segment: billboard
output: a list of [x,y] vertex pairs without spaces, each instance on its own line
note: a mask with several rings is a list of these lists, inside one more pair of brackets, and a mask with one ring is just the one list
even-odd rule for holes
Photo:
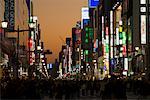
[[89,1],[88,4],[90,8],[96,8],[98,5],[100,1],[101,0],[87,0]]
[[14,30],[15,22],[15,4],[14,0],[5,0],[5,9],[4,18],[7,22],[8,20],[8,29],[9,31],[13,31]]

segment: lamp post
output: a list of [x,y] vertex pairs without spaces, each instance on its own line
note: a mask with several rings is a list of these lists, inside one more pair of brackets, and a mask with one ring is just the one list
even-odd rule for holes
[[8,22],[6,21],[2,21],[1,25],[4,30],[4,38],[6,36],[5,33],[5,29],[7,28]]
[[[19,42],[20,38],[19,33],[22,32],[31,32],[29,31],[35,27],[35,23],[31,22],[29,24],[29,29],[25,29],[21,30],[19,28],[19,24],[17,30],[15,30],[11,31],[7,29],[8,25],[8,22],[6,21],[2,21],[2,22],[1,25],[2,23],[2,27],[4,30],[4,37],[6,37],[6,32],[17,32],[17,46],[16,55],[12,57],[16,57],[15,58],[16,59],[15,62],[16,60],[15,64],[16,64],[14,67],[14,73],[13,73],[15,78],[19,77],[18,76],[19,61],[18,63],[19,60]],[[11,58],[13,59],[15,59],[13,58]]]

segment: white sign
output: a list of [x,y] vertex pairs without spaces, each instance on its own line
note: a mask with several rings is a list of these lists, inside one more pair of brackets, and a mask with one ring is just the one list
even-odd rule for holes
[[146,0],[140,0],[140,4],[146,4]]
[[82,19],[81,17],[82,21],[84,19],[89,19],[89,8],[87,7],[83,7],[82,10]]
[[142,12],[146,12],[146,7],[141,7],[140,10]]
[[128,68],[128,58],[124,58],[124,70],[126,70],[127,72]]
[[119,45],[119,28],[116,28],[116,45]]

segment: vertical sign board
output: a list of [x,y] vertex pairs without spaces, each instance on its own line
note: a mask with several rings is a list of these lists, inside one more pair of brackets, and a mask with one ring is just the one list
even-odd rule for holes
[[110,56],[112,59],[113,57],[113,47],[114,49],[113,44],[113,11],[110,11],[110,35],[111,33],[110,38],[110,53],[111,51]]
[[28,16],[30,16],[30,3],[31,1],[30,0],[26,0],[26,2],[28,10]]
[[8,20],[8,30],[13,31],[14,30],[15,22],[15,4],[14,0],[5,0],[5,11],[4,18],[7,22]]
[[83,7],[82,10],[82,19],[89,19],[89,8],[87,7]]
[[141,15],[141,44],[146,44],[146,15]]
[[86,21],[88,24],[88,19],[90,19],[89,14],[89,8],[87,7],[83,7],[81,11],[81,15],[82,13],[81,18],[81,29],[83,29],[83,25],[84,27],[83,22],[84,21]]
[[98,5],[100,1],[101,0],[88,0],[89,2],[88,1],[89,8],[96,8]]

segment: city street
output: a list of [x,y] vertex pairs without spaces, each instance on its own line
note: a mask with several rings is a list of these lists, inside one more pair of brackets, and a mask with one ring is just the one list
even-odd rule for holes
[[0,100],[5,100],[9,99],[16,100],[33,100],[77,100],[150,100],[150,0],[0,0]]

